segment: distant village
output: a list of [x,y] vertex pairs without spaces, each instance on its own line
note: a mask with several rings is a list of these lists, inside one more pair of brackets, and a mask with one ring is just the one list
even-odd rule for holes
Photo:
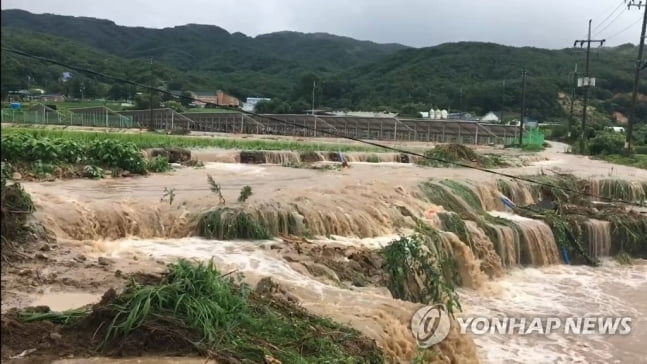
[[[244,102],[237,98],[220,90],[214,92],[189,92],[194,101],[189,104],[191,107],[200,108],[210,107],[209,105],[240,109],[246,112],[255,112],[257,105],[261,102],[269,102],[272,98],[254,97],[247,97]],[[419,111],[420,118],[432,120],[456,120],[494,124],[517,125],[521,124],[518,118],[508,118],[503,122],[503,113],[491,111],[480,117],[467,112],[450,112],[444,109],[432,109],[428,111]],[[29,101],[45,103],[70,101],[62,94],[48,94],[45,90],[39,89],[10,91],[9,95],[10,101]],[[303,110],[303,114],[313,114],[321,116],[343,116],[348,117],[393,118],[399,115],[393,112],[367,111],[347,111],[323,109]],[[535,128],[538,124],[537,120],[526,117],[525,124],[527,128]],[[169,92],[179,96],[183,91],[173,90]],[[123,103],[122,107],[133,107],[132,103]]]

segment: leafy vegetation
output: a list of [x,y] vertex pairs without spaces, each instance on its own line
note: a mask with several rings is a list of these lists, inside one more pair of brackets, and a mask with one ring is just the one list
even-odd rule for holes
[[382,250],[385,258],[385,268],[389,276],[387,286],[393,296],[400,299],[427,304],[431,302],[446,304],[449,313],[461,309],[458,295],[455,291],[455,287],[460,284],[460,278],[457,272],[457,264],[454,258],[449,255],[450,249],[444,246],[442,238],[439,232],[429,226],[419,225],[417,233],[411,236],[403,237],[392,242]]
[[[114,140],[121,143],[130,143],[141,149],[172,147],[189,148],[211,148],[253,150],[277,150],[311,152],[318,151],[342,152],[357,151],[384,151],[377,148],[363,145],[333,144],[324,143],[318,144],[303,142],[275,141],[261,140],[243,140],[231,138],[217,138],[177,136],[149,133],[141,133],[135,134],[129,133],[92,132],[46,129],[3,127],[2,131],[3,137],[14,134],[29,135],[37,139],[42,138],[61,139],[61,143],[67,139],[78,143],[85,142],[92,142],[98,140]],[[79,154],[75,153],[72,157]]]
[[220,362],[265,362],[268,355],[285,363],[358,363],[380,364],[384,362],[384,357],[374,342],[361,336],[359,332],[314,315],[279,298],[271,298],[253,290],[241,281],[241,275],[220,274],[212,262],[195,264],[183,260],[168,266],[167,274],[158,283],[140,284],[134,281],[119,295],[92,311],[68,311],[60,313],[35,314],[31,313],[23,314],[22,319],[27,321],[48,320],[70,325],[92,322],[98,325],[97,331],[105,332],[101,345],[102,350],[122,343],[137,332],[152,327],[156,338],[167,337],[194,345],[197,352],[206,353]]
[[242,239],[263,240],[271,237],[267,227],[253,216],[243,210],[225,207],[212,210],[201,217],[198,226],[198,230],[200,235],[207,238],[223,240]]
[[643,169],[647,169],[647,155],[641,154],[637,154],[630,156],[626,156],[615,154],[607,155],[599,156],[599,158],[611,163],[630,166],[639,168]]
[[[38,173],[53,173],[53,164],[78,163],[84,163],[111,168],[120,168],[134,173],[145,174],[147,166],[145,159],[134,144],[122,142],[114,139],[74,140],[59,138],[40,137],[25,133],[3,133],[1,151],[3,160],[10,162],[35,162],[34,167]],[[93,171],[91,175],[96,175]]]

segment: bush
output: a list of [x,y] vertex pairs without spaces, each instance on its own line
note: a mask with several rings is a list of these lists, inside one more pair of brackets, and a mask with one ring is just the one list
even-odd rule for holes
[[146,164],[144,158],[134,144],[121,142],[110,139],[92,141],[88,147],[88,157],[93,164],[101,165],[109,167],[116,167],[127,170],[134,173],[142,174],[146,174]]
[[623,152],[624,146],[625,138],[624,134],[606,132],[600,133],[589,141],[588,146],[588,150],[590,155],[600,155],[619,154]]
[[634,145],[633,150],[635,154],[647,155],[647,147],[646,145],[643,145],[639,146],[635,146]]
[[170,166],[169,165],[168,160],[166,157],[158,156],[153,158],[149,161],[147,161],[146,165],[146,169],[151,172],[157,172],[155,173],[164,172],[170,170]]

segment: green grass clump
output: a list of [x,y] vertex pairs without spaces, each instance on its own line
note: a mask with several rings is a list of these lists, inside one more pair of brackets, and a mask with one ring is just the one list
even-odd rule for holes
[[367,162],[372,163],[379,163],[380,161],[379,157],[377,155],[373,154],[372,154],[367,157]]
[[450,212],[442,212],[438,213],[442,226],[443,231],[451,232],[457,235],[460,240],[465,243],[470,247],[473,252],[475,251],[473,242],[470,236],[470,234],[464,220],[460,218],[460,216],[454,213]]
[[198,225],[198,230],[200,235],[206,238],[224,240],[240,239],[263,240],[271,237],[266,227],[260,222],[248,213],[238,209],[230,208],[220,208],[211,211],[202,216]]
[[629,181],[616,179],[604,179],[594,183],[599,183],[600,187],[600,192],[602,196],[611,199],[618,199],[626,201],[641,201],[645,200],[645,191],[642,184],[637,183],[635,184]]
[[485,213],[482,208],[478,199],[472,191],[467,187],[457,182],[449,180],[445,180],[440,182],[434,181],[425,182],[420,184],[420,188],[431,203],[443,206],[446,210],[455,212],[463,219],[476,220],[479,215]]
[[157,156],[146,162],[146,169],[151,172],[155,172],[156,173],[169,171],[171,168],[170,166],[167,158],[162,156]]

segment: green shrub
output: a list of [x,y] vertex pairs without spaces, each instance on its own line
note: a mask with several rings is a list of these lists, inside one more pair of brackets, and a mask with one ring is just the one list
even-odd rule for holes
[[53,174],[55,167],[55,166],[49,163],[43,163],[42,161],[38,160],[36,162],[32,163],[31,168],[32,172],[38,176],[43,176],[49,174],[49,175]]
[[160,156],[158,156],[153,158],[146,163],[146,168],[148,171],[157,173],[164,172],[170,170],[170,166],[166,157]]
[[635,154],[647,155],[647,145],[642,145],[638,146],[633,146],[633,150]]
[[84,167],[84,176],[88,178],[97,179],[103,178],[104,174],[103,173],[103,169],[100,168],[96,166],[88,165]]
[[599,134],[590,140],[588,144],[588,150],[590,155],[598,155],[621,154],[624,148],[625,137],[623,134],[607,132]]
[[146,163],[144,158],[134,144],[130,143],[126,143],[110,139],[92,141],[88,147],[88,159],[95,164],[110,167],[118,167],[134,173],[142,174],[146,174]]

